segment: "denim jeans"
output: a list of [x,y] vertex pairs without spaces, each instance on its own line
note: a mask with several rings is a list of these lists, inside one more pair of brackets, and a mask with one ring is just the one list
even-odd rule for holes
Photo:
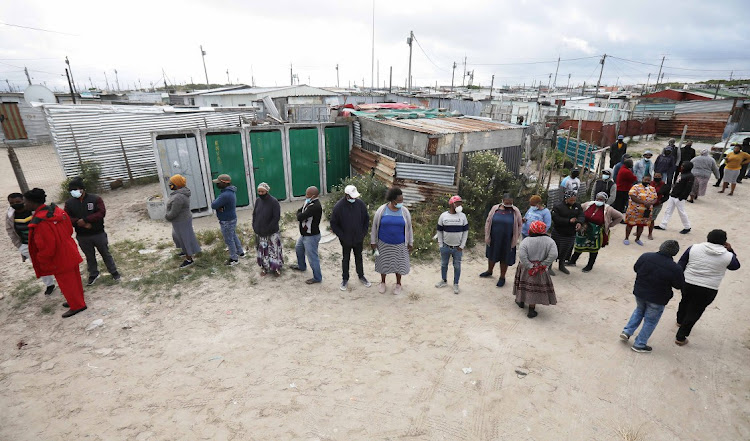
[[230,259],[235,260],[239,260],[239,254],[243,254],[244,252],[241,242],[236,233],[237,218],[229,221],[219,221],[222,234],[229,251]]
[[297,241],[295,247],[297,258],[297,264],[300,270],[306,270],[307,267],[305,257],[307,257],[313,273],[313,279],[317,281],[322,281],[322,277],[318,252],[318,246],[321,239],[321,234],[310,236],[301,236]]
[[622,332],[632,336],[643,320],[643,327],[635,340],[633,346],[638,347],[645,347],[649,338],[655,329],[665,308],[665,305],[661,305],[646,301],[636,296],[637,305],[629,321]]
[[444,245],[440,248],[441,260],[441,272],[442,280],[447,282],[447,276],[448,264],[452,255],[453,258],[454,277],[453,282],[456,286],[459,282],[461,271],[462,251],[459,251],[458,248],[452,248]]

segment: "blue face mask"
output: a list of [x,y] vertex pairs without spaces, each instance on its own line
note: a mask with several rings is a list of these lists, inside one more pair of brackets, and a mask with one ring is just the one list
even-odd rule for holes
[[403,203],[398,203],[396,204],[395,205],[395,206],[397,209],[401,209],[403,207]]
[[81,190],[79,190],[75,189],[77,190],[71,190],[70,193],[73,198],[79,198],[83,195],[82,194]]
[[311,199],[310,198],[306,198],[305,200],[305,204],[309,204],[311,201]]
[[356,199],[348,199],[346,200],[350,203],[352,203],[356,202]]

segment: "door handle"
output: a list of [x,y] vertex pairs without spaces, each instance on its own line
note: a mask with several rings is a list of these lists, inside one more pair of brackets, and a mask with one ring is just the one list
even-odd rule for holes
[[260,168],[258,167],[253,167],[253,170],[257,170]]

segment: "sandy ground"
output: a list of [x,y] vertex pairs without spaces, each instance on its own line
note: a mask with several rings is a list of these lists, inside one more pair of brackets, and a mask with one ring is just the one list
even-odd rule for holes
[[[689,346],[674,345],[677,292],[651,339],[653,354],[635,354],[618,336],[634,307],[632,264],[642,251],[655,251],[662,239],[677,238],[683,247],[703,241],[710,228],[724,227],[741,260],[750,253],[750,239],[740,215],[750,210],[748,182],[732,197],[713,194],[688,207],[694,232],[682,237],[678,218],[643,247],[622,245],[623,227],[614,229],[612,245],[604,249],[593,272],[555,276],[559,305],[539,308],[540,315],[531,321],[513,302],[511,285],[496,289],[494,281],[476,277],[485,267],[482,250],[471,250],[464,259],[461,295],[432,287],[439,278],[439,263],[414,265],[405,282],[405,295],[381,295],[354,282],[346,292],[340,291],[340,250],[336,241],[322,245],[324,283],[311,287],[302,283],[306,275],[287,272],[279,279],[258,278],[253,258],[234,269],[255,274],[256,284],[218,279],[175,288],[183,295],[144,300],[141,293],[99,284],[85,290],[89,310],[64,321],[60,305],[53,315],[41,314],[42,291],[21,309],[12,309],[11,286],[33,273],[6,241],[0,241],[0,290],[7,295],[0,302],[0,331],[4,335],[0,353],[0,439],[7,440],[506,440],[627,440],[617,432],[641,432],[644,440],[750,440],[750,377],[746,366],[750,356],[749,299],[743,286],[747,269],[728,273],[718,295],[692,333]],[[135,237],[152,243],[169,236],[169,225],[147,219],[143,199],[156,191],[155,185],[104,194],[108,205],[107,228],[112,242]],[[216,219],[197,219],[197,228],[216,228]],[[103,319],[105,325],[90,331],[84,330],[94,319]],[[376,280],[372,261],[365,261],[368,278]],[[246,210],[240,213],[241,221],[250,218]]]

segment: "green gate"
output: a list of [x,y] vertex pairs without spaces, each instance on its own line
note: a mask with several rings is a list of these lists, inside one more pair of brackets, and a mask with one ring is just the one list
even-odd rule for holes
[[265,181],[271,188],[270,194],[278,200],[286,199],[286,194],[285,175],[283,162],[282,141],[281,133],[279,130],[259,131],[254,130],[249,132],[250,145],[253,164],[253,172],[256,186]]
[[[243,152],[241,133],[207,133],[206,138],[211,178],[215,179],[221,174],[228,174],[232,179],[232,185],[237,186],[236,199],[236,205],[240,207],[249,205],[249,198],[244,157]],[[218,196],[220,191],[214,183],[214,194]]]
[[292,195],[296,197],[305,195],[306,189],[311,186],[315,186],[320,189],[319,155],[318,128],[296,128],[294,129],[289,129],[289,143],[291,168],[292,190]]
[[327,191],[331,192],[333,186],[337,185],[344,179],[350,177],[349,146],[349,128],[346,126],[333,126],[324,128],[326,156]]

